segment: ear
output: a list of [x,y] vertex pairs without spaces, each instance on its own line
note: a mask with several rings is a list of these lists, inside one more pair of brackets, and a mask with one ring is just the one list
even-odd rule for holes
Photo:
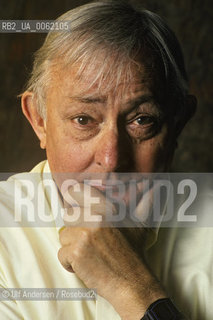
[[22,106],[22,110],[25,116],[30,123],[34,131],[38,137],[40,141],[40,147],[43,149],[47,148],[46,147],[46,125],[45,121],[41,116],[38,111],[36,106],[35,99],[33,99],[33,93],[28,91],[25,91],[22,96],[22,100],[21,102]]

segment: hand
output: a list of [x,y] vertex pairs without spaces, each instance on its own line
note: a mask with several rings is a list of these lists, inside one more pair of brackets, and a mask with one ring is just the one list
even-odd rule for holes
[[[125,237],[121,231],[115,228],[103,228],[100,223],[93,227],[76,227],[66,226],[60,233],[60,239],[62,247],[59,251],[58,256],[61,263],[68,271],[75,272],[88,288],[95,288],[98,294],[102,296],[111,303],[123,319],[129,320],[134,319],[141,318],[150,304],[154,301],[166,296],[160,285],[152,275],[145,264],[131,246],[126,237],[131,237],[131,232],[127,232]],[[102,200],[99,206],[99,214],[104,214],[105,206],[103,194],[100,195]],[[80,210],[84,210],[83,203]],[[102,208],[101,203],[104,204]]]

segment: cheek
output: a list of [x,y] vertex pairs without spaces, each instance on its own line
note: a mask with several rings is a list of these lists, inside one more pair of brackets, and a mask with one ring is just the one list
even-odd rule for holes
[[135,147],[135,162],[136,170],[139,172],[156,172],[165,171],[165,170],[167,166],[169,155],[169,142],[167,132],[164,132],[149,140],[143,142]]
[[47,158],[49,162],[50,168],[52,172],[81,172],[85,170],[89,165],[92,160],[93,155],[91,151],[92,149],[80,142],[77,143],[69,137],[62,135],[60,136],[59,134],[55,135],[54,134],[47,137],[47,145],[46,150],[47,154]]

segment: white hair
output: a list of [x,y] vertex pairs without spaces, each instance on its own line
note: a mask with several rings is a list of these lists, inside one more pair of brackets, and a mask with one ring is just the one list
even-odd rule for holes
[[[133,6],[122,1],[103,1],[90,3],[69,11],[57,19],[57,21],[69,21],[70,30],[59,32],[50,32],[41,48],[36,53],[32,73],[25,89],[32,92],[39,112],[45,119],[45,95],[46,89],[51,81],[51,66],[60,62],[65,66],[78,64],[78,76],[81,76],[85,70],[89,70],[94,76],[91,80],[91,87],[95,82],[100,87],[103,80],[111,85],[112,81],[117,84],[122,80],[128,82],[132,75],[132,66],[137,65],[140,69],[140,64],[145,65],[151,74],[156,76],[160,79],[159,83],[163,83],[164,99],[171,104],[171,101],[175,102],[172,107],[172,112],[181,114],[182,110],[183,100],[188,90],[186,73],[182,54],[180,46],[174,34],[159,16],[147,10],[143,10],[135,9]],[[97,58],[101,53],[102,61],[99,69],[95,71]]]

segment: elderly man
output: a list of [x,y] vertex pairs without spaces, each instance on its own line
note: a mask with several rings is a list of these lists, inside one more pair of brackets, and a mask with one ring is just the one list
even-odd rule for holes
[[[57,174],[76,173],[106,175],[110,173],[131,172],[141,173],[164,172],[169,169],[176,145],[176,140],[182,129],[195,110],[195,99],[187,93],[187,79],[181,50],[174,34],[158,15],[145,10],[136,10],[127,4],[114,1],[93,3],[71,10],[60,17],[57,21],[70,21],[70,30],[59,32],[50,32],[43,45],[36,54],[32,74],[26,90],[22,95],[22,110],[40,140],[40,147],[46,150],[48,161],[43,162],[33,169],[32,174],[39,173],[32,183],[37,184],[42,181],[44,172],[51,172],[56,185],[55,197],[62,199],[61,182]],[[134,244],[137,240],[132,230],[128,236],[118,228],[101,228],[100,224],[92,228],[67,226],[59,230],[55,225],[50,228],[31,228],[26,224],[22,227],[2,229],[1,242],[1,288],[96,288],[98,295],[98,301],[20,301],[14,297],[11,301],[1,301],[1,319],[111,319],[182,319],[182,316],[168,297],[167,293],[150,270],[143,254],[139,255],[134,248]],[[10,188],[21,189],[21,176],[15,176],[2,185],[1,207],[3,212],[13,219]],[[42,195],[50,213],[54,206],[45,186]],[[137,244],[143,252],[145,241]],[[99,195],[103,196],[103,189],[97,188]]]

